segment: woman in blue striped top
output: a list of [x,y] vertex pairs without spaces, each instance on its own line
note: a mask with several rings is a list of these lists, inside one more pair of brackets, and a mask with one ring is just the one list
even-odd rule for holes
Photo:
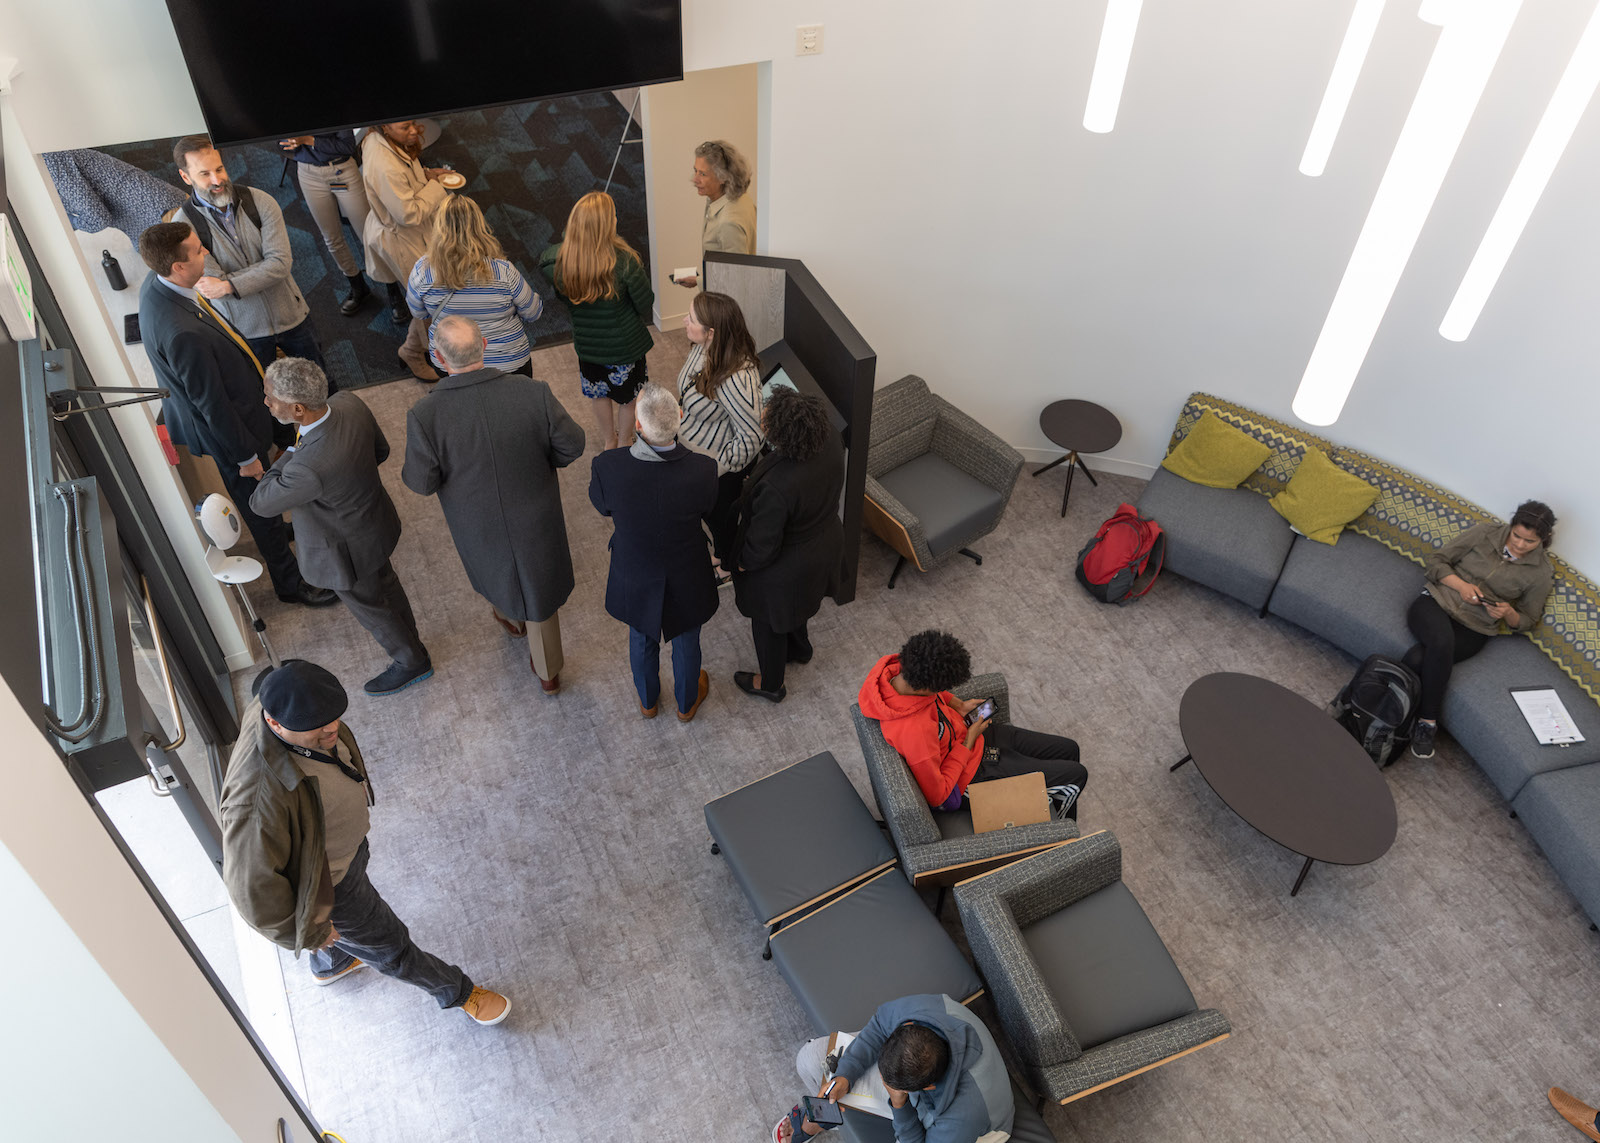
[[453,194],[435,214],[426,254],[415,263],[407,284],[407,302],[413,315],[429,320],[429,350],[432,357],[432,324],[447,313],[476,320],[486,339],[484,366],[531,376],[531,348],[523,322],[536,320],[542,311],[542,301],[517,268],[507,258],[476,203],[468,197]]

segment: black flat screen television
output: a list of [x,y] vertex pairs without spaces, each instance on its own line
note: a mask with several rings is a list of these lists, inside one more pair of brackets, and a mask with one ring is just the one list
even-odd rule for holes
[[219,145],[265,141],[488,106],[682,79],[682,0],[263,0],[254,4],[222,0],[166,0],[211,139]]

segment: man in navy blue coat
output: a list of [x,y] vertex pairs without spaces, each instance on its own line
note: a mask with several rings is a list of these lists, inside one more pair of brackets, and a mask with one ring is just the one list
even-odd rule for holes
[[264,403],[262,367],[241,335],[194,287],[204,273],[206,249],[187,222],[153,224],[142,233],[139,245],[141,257],[151,271],[141,286],[139,322],[142,339],[158,382],[171,393],[163,402],[164,421],[173,442],[184,445],[195,457],[212,456],[233,504],[255,540],[279,600],[324,608],[339,602],[334,592],[304,582],[282,516],[263,516],[250,509],[250,499],[270,460],[274,422]]
[[718,488],[716,461],[676,442],[682,412],[671,392],[650,383],[641,391],[636,404],[637,437],[631,448],[602,451],[591,465],[590,499],[599,512],[613,519],[612,555],[605,602],[607,613],[630,626],[630,661],[643,717],[654,718],[660,693],[659,646],[663,638],[671,641],[678,719],[690,722],[708,693],[709,677],[701,667],[700,628],[718,609],[718,593],[703,522],[715,508]]

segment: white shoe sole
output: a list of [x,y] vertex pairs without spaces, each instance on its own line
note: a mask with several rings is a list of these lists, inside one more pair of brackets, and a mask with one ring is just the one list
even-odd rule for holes
[[314,984],[319,987],[326,987],[366,967],[364,962],[357,961],[338,973],[325,977],[318,977],[313,974],[312,979]]
[[494,1026],[504,1021],[510,1013],[512,1006],[511,1001],[505,996],[506,1006],[498,1016],[492,1019],[486,1020],[482,1020],[468,1013],[469,1017],[475,1023],[481,1026],[486,1027]]

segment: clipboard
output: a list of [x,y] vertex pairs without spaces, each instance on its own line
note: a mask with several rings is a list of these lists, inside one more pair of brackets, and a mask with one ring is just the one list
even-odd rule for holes
[[1508,687],[1510,695],[1540,744],[1564,747],[1586,741],[1555,689],[1547,686]]

